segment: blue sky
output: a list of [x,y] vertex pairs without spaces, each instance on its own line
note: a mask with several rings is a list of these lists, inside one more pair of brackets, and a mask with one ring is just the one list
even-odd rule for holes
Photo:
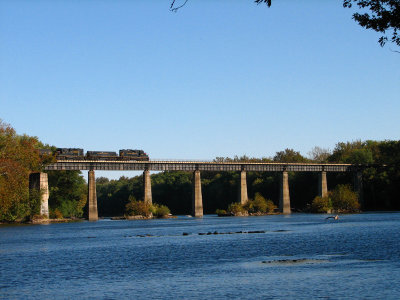
[[92,150],[144,149],[152,158],[179,159],[212,159],[218,156],[246,155],[255,157],[270,156],[286,148],[293,148],[305,155],[315,146],[333,149],[339,141],[400,139],[400,67],[400,54],[391,51],[395,46],[389,44],[382,49],[377,42],[379,35],[358,26],[351,18],[352,10],[343,8],[340,0],[274,1],[272,8],[255,4],[250,0],[189,0],[186,6],[176,13],[169,12],[170,1],[85,0],[81,1],[12,1],[0,0],[0,118],[14,127],[18,133],[38,136],[42,142],[61,147],[76,147]]

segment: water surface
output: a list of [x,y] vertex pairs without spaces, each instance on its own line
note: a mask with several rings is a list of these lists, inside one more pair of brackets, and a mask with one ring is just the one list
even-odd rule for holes
[[206,216],[202,219],[184,217],[162,220],[110,221],[88,222],[22,226],[0,226],[0,299],[69,299],[73,298],[92,299],[224,299],[228,298],[243,299],[400,299],[400,213],[371,213],[355,215],[342,215],[338,221],[325,220],[326,215],[295,214],[288,216],[239,217],[219,218],[215,216]]

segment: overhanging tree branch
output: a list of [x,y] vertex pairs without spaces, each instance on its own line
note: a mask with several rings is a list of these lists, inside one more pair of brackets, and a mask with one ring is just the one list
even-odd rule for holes
[[[372,29],[383,34],[378,41],[381,46],[384,46],[389,39],[398,46],[400,46],[400,0],[343,0],[343,7],[350,8],[354,5],[359,6],[357,7],[365,13],[357,12],[353,14],[353,18],[359,25],[368,29]],[[183,4],[175,7],[176,0],[172,0],[170,8],[171,11],[176,12],[181,8],[187,4],[188,0],[184,0]],[[257,4],[266,4],[269,8],[272,4],[272,0],[252,0]]]
[[176,12],[181,8],[186,5],[186,4],[188,1],[189,0],[185,0],[184,3],[179,6],[175,7],[174,8],[175,2],[177,0],[173,0],[171,4],[170,9],[172,12]]

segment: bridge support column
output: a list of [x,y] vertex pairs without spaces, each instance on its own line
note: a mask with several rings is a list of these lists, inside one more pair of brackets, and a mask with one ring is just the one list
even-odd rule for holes
[[288,178],[288,172],[283,170],[282,174],[280,186],[280,196],[279,207],[280,211],[284,214],[289,214],[291,213],[290,204],[289,183]]
[[98,219],[97,201],[96,188],[95,174],[94,170],[90,170],[88,173],[88,217],[89,221],[97,221]]
[[151,206],[152,202],[152,198],[151,181],[150,172],[149,170],[145,170],[143,174],[144,182],[144,202],[150,204]]
[[328,196],[327,181],[326,171],[323,171],[319,173],[319,178],[318,191],[318,195],[321,197],[326,197]]
[[363,184],[362,171],[358,171],[354,172],[354,178],[353,176],[354,182],[354,189],[356,193],[357,191],[358,197],[359,202],[362,210],[363,208],[364,210],[365,206],[363,195]]
[[247,185],[246,176],[246,171],[242,170],[241,172],[240,179],[240,184],[238,198],[238,202],[242,204],[243,205],[247,203],[248,201]]
[[39,214],[48,218],[49,218],[49,211],[48,202],[49,196],[48,179],[48,175],[49,174],[40,172],[41,173],[31,173],[29,177],[29,188],[31,192],[32,193],[36,193],[32,191],[40,192],[40,207]]
[[193,183],[192,204],[192,215],[195,217],[203,217],[203,207],[202,198],[201,183],[200,170],[195,170],[193,176]]

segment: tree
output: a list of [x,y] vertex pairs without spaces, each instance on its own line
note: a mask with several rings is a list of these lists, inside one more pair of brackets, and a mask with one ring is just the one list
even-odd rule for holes
[[101,177],[103,176],[96,178],[96,184],[105,184],[109,183],[109,179],[105,177]]
[[369,13],[353,13],[353,19],[359,23],[359,25],[368,29],[372,29],[376,31],[385,34],[379,38],[379,42],[382,47],[388,40],[387,31],[391,31],[391,36],[390,41],[400,46],[400,37],[397,32],[400,31],[400,0],[344,0],[343,5],[344,7],[351,8],[354,2],[360,9],[370,9]]
[[321,163],[326,162],[331,153],[329,149],[321,148],[317,146],[315,146],[308,154],[311,160],[315,161],[313,162],[317,162]]
[[273,161],[278,162],[298,163],[299,162],[307,162],[307,159],[300,154],[300,152],[295,151],[292,149],[288,149],[288,148],[283,151],[276,152],[276,154],[273,159]]
[[3,123],[0,119],[0,220],[11,221],[22,220],[32,215],[37,209],[37,197],[33,197],[29,198],[28,183],[29,174],[32,172],[39,172],[42,166],[42,162],[37,149],[39,145],[39,140],[35,137],[30,137],[26,135],[18,135],[10,125]]

